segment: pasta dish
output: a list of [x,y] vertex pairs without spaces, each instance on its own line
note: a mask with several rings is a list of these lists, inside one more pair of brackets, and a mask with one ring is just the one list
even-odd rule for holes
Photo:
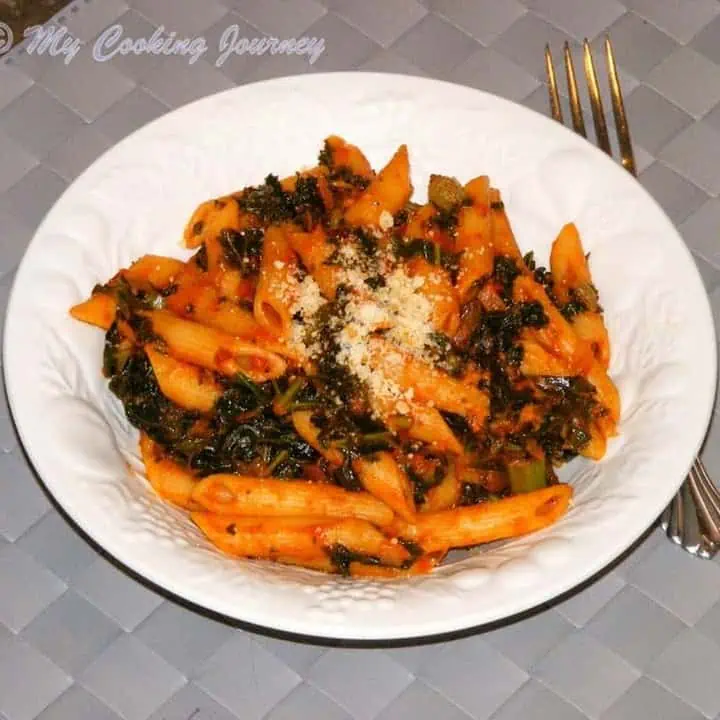
[[518,248],[500,192],[485,175],[466,181],[431,174],[426,204],[414,203],[407,146],[402,145],[382,169],[375,172],[360,149],[333,135],[324,142],[316,165],[283,179],[268,174],[263,183],[200,204],[186,225],[183,244],[194,253],[187,261],[147,254],[93,290],[90,298],[70,309],[72,317],[105,330],[102,368],[130,423],[140,431],[140,451],[149,482],[160,497],[185,511],[216,548],[235,556],[272,561],[358,577],[401,577],[430,571],[451,550],[523,535],[554,524],[569,508],[573,488],[558,481],[556,468],[578,455],[599,461],[619,421],[620,399],[608,372],[610,344],[601,305],[576,226],[559,227],[546,268]]

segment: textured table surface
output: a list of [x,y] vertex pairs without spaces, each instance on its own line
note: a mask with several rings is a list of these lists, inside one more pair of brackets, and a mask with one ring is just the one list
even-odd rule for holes
[[[225,626],[163,599],[121,572],[87,545],[50,506],[25,460],[3,402],[0,417],[0,720],[90,720],[375,719],[612,720],[720,718],[720,562],[693,560],[654,531],[611,572],[555,607],[509,626],[451,642],[390,650],[338,649],[273,639]],[[696,260],[720,324],[720,4],[714,0],[486,0],[86,0],[73,5],[58,18],[85,45],[72,61],[15,50],[0,63],[0,300],[4,310],[15,269],[39,220],[72,180],[101,153],[142,124],[197,97],[254,80],[308,71],[361,69],[426,75],[489,90],[546,112],[541,49],[548,40],[554,47],[611,32],[620,64],[643,183],[679,227]],[[210,52],[193,66],[181,57],[118,57],[106,63],[93,62],[91,49],[97,34],[118,21],[129,38],[149,37],[159,24],[182,35],[206,37]],[[304,57],[237,57],[216,69],[218,38],[234,23],[245,37],[311,35],[325,40],[326,50],[312,66]],[[716,412],[703,455],[712,474],[720,480],[720,421]]]

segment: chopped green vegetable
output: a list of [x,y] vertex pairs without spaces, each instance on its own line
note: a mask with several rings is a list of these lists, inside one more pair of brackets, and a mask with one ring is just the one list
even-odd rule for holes
[[547,486],[546,466],[546,462],[544,458],[525,461],[518,461],[507,463],[507,471],[512,493],[517,494],[526,493],[541,489]]
[[465,195],[462,185],[454,178],[441,175],[431,174],[428,189],[428,195],[429,201],[439,209],[443,211],[451,211],[462,205]]

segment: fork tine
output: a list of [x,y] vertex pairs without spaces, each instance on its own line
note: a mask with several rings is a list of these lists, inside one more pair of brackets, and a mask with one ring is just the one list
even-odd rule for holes
[[622,164],[633,176],[637,174],[627,118],[613,50],[610,38],[606,35],[605,42],[606,58],[607,62],[613,111],[617,132]]
[[598,79],[589,43],[586,38],[583,43],[584,59],[584,66],[589,92],[592,112],[596,133],[597,144],[608,154],[612,155],[604,114],[604,110],[599,88]]
[[570,50],[569,44],[565,41],[564,48],[564,58],[567,80],[570,105],[574,130],[579,134],[586,138],[586,133],[581,102],[579,96],[572,56]]
[[549,44],[546,44],[545,53],[546,74],[548,83],[550,104],[551,113],[553,118],[562,124],[564,123],[562,111],[553,61]]

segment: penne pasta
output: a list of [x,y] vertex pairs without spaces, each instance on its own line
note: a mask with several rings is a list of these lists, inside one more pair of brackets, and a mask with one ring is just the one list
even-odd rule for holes
[[269,518],[219,515],[203,511],[196,511],[191,514],[191,519],[213,544],[227,554],[244,557],[272,560],[277,561],[280,557],[295,564],[319,563],[328,559],[325,549],[316,533],[324,524],[333,523],[332,519],[312,517]]
[[455,467],[452,463],[441,482],[437,485],[429,489],[426,495],[425,501],[420,508],[420,512],[436,512],[449,509],[455,507],[460,500],[461,490],[460,480]]
[[193,492],[193,500],[199,505],[211,512],[222,515],[286,516],[297,515],[322,515],[335,518],[352,517],[363,519],[380,526],[390,525],[394,516],[392,510],[386,505],[370,495],[362,492],[350,492],[331,485],[269,478],[256,478],[238,475],[213,475],[200,480]]
[[494,251],[496,254],[510,257],[517,261],[521,267],[524,267],[523,259],[512,230],[499,189],[491,188],[489,191],[489,209],[491,232],[491,240]]
[[432,571],[450,550],[517,537],[556,523],[569,508],[573,489],[558,482],[553,470],[577,454],[600,461],[619,426],[621,399],[608,371],[610,341],[577,227],[566,224],[553,243],[549,271],[522,257],[500,193],[483,174],[463,184],[453,176],[431,173],[425,204],[413,203],[408,148],[403,144],[376,174],[362,151],[339,136],[329,136],[313,166],[288,176],[268,175],[264,183],[199,204],[183,231],[184,244],[197,251],[188,261],[148,253],[97,286],[91,297],[69,309],[72,317],[106,331],[101,370],[140,435],[140,448],[149,484],[162,499],[187,512],[211,545],[234,557],[269,561],[354,578],[401,580]]
[[223,516],[205,512],[193,512],[191,516],[196,525],[215,545],[228,554],[240,556],[275,560],[279,557],[291,558],[301,564],[307,561],[314,563],[327,557],[338,570],[338,564],[359,556],[365,556],[369,562],[399,568],[411,559],[409,553],[403,545],[388,538],[370,523],[357,519],[335,519],[323,517],[293,517],[273,518],[234,516]]
[[69,314],[75,319],[98,327],[106,330],[109,329],[115,320],[117,307],[115,299],[108,294],[101,292],[96,292],[88,299],[72,307]]
[[453,547],[466,547],[516,537],[537,531],[555,522],[567,511],[572,494],[572,487],[561,484],[495,501],[438,512],[419,513],[414,524],[403,528],[400,534],[421,546],[425,552],[441,551]]
[[457,291],[460,298],[465,298],[474,283],[492,272],[494,253],[491,238],[491,231],[489,207],[489,180],[487,176],[481,176],[466,184],[464,190],[472,204],[459,209],[456,246],[461,252],[457,285]]
[[325,141],[325,147],[330,155],[330,164],[333,169],[348,168],[353,175],[368,179],[372,177],[373,172],[369,162],[360,149],[341,138],[333,135],[328,137]]
[[151,322],[153,332],[161,339],[170,354],[180,360],[229,376],[240,374],[260,382],[281,376],[285,372],[286,363],[280,356],[266,350],[259,346],[239,339],[217,330],[177,317],[166,311],[147,311],[142,314]]
[[407,271],[410,277],[418,277],[424,280],[418,291],[429,300],[433,308],[431,319],[433,327],[439,332],[449,336],[454,335],[458,328],[460,321],[460,303],[455,289],[447,272],[442,269],[432,265],[427,261],[421,258],[415,258],[406,263]]
[[243,214],[235,196],[229,195],[204,202],[194,212],[184,231],[184,243],[187,248],[197,248],[211,239],[215,239],[223,229],[239,230],[252,225],[252,218]]
[[319,429],[312,422],[312,411],[300,410],[292,413],[291,417],[293,425],[300,436],[329,462],[336,466],[342,465],[344,461],[343,453],[340,450],[328,447],[324,447],[319,440]]
[[401,567],[410,560],[409,551],[395,539],[386,537],[383,533],[367,521],[356,519],[345,519],[321,528],[318,533],[323,543],[328,550],[340,547],[348,550],[352,553],[366,556],[382,565],[392,567]]
[[132,287],[144,289],[154,289],[158,290],[166,288],[172,284],[186,266],[184,262],[170,257],[151,255],[145,255],[133,263],[129,268],[122,270],[120,274]]
[[589,345],[596,359],[603,369],[607,370],[609,366],[611,357],[609,335],[602,316],[600,313],[584,312],[573,317],[571,321],[571,326],[578,336]]
[[352,461],[353,468],[359,477],[364,488],[370,493],[388,506],[401,517],[409,521],[415,517],[415,504],[410,480],[402,470],[389,452],[380,452],[369,458],[360,457]]
[[[389,452],[378,452],[371,458],[357,457],[352,463],[353,468],[366,490],[401,516],[409,520],[415,516],[415,506],[410,481]],[[341,465],[344,459],[341,451],[331,448],[325,448],[318,440],[319,431],[312,423],[310,411],[297,411],[292,414],[292,421],[301,436],[330,462],[337,466]]]
[[342,280],[342,270],[338,265],[333,265],[328,263],[336,248],[329,243],[325,232],[321,226],[317,226],[312,232],[306,232],[292,231],[288,232],[288,241],[291,247],[300,258],[302,262],[314,279],[325,298],[333,299],[337,288]]
[[545,349],[541,344],[529,338],[525,338],[520,342],[523,352],[522,361],[520,367],[522,373],[527,376],[545,376],[568,377],[576,374],[563,359]]
[[266,232],[260,273],[254,301],[254,316],[260,326],[278,338],[287,338],[291,331],[291,315],[289,309],[295,277],[296,260],[285,234],[285,230],[278,226],[271,226]]
[[211,285],[198,283],[184,287],[167,298],[166,307],[175,314],[225,332],[231,335],[247,339],[264,335],[265,331],[256,320],[252,312],[246,309],[229,299],[223,300],[215,287]]
[[145,350],[162,393],[168,398],[181,407],[191,411],[210,413],[223,393],[223,389],[208,370],[178,360],[161,352],[150,345],[146,345]]
[[539,343],[548,352],[562,358],[569,370],[576,375],[587,375],[594,361],[590,349],[576,334],[557,308],[553,304],[542,286],[529,275],[522,275],[515,279],[514,288],[514,300],[521,302],[538,302],[542,307],[549,320],[548,324],[544,327],[524,331],[524,337],[531,338]]
[[378,398],[372,398],[371,402],[375,410],[389,429],[396,433],[406,432],[408,437],[428,444],[438,451],[458,454],[462,453],[462,446],[438,410],[418,403],[405,401],[403,409],[406,414],[400,414],[397,409],[397,405]]
[[388,213],[392,216],[403,208],[409,199],[412,192],[409,171],[409,160],[407,147],[403,144],[396,152],[387,165],[380,171],[367,188],[345,213],[345,219],[348,224],[355,226],[361,226],[380,227],[380,218],[383,212]]
[[489,411],[489,399],[486,393],[471,384],[467,384],[436,369],[426,363],[408,355],[403,356],[382,340],[376,339],[371,342],[371,357],[372,369],[383,374],[398,385],[403,390],[413,390],[415,402],[431,403],[438,408],[465,416],[478,431],[485,424]]
[[597,301],[597,293],[593,285],[587,258],[584,252],[577,228],[572,222],[562,228],[552,247],[550,259],[550,265],[554,280],[554,293],[558,301],[566,306],[570,303],[574,303],[576,307],[570,321],[574,330],[590,347],[595,357],[603,368],[607,369],[610,361],[610,347],[609,336],[603,320],[601,310]]
[[578,230],[574,223],[568,223],[562,228],[551,249],[550,260],[550,267],[554,281],[554,293],[561,302],[566,303],[570,300],[570,291],[578,287],[592,283],[588,264],[580,240]]
[[167,458],[163,457],[161,450],[145,433],[141,433],[140,440],[140,449],[148,480],[155,491],[161,498],[181,508],[191,510],[197,508],[191,497],[196,481],[195,477],[180,465]]

